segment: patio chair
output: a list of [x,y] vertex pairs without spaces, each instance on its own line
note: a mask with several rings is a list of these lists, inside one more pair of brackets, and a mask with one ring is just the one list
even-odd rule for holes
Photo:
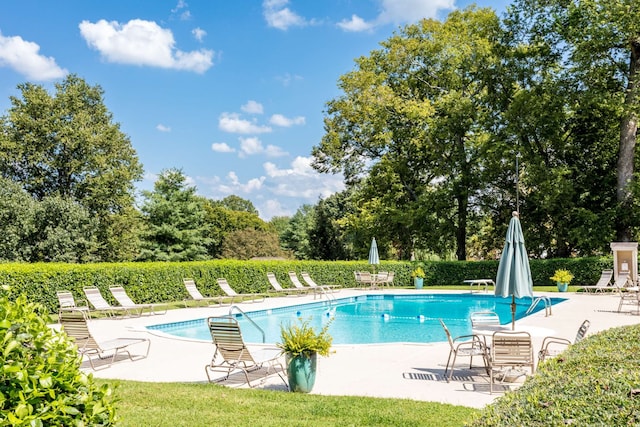
[[490,311],[479,311],[475,312],[472,312],[470,316],[471,324],[473,329],[481,328],[489,326],[500,326],[501,324],[499,317],[496,312]]
[[90,304],[94,309],[96,311],[104,313],[111,317],[112,317],[118,314],[122,314],[131,315],[131,309],[125,307],[119,306],[114,306],[105,300],[100,291],[97,287],[84,287],[83,291],[86,297]]
[[284,294],[288,296],[295,295],[299,296],[308,293],[308,289],[288,288],[283,288],[278,281],[274,273],[268,271],[267,276],[269,283],[272,287],[275,292],[278,293]]
[[332,285],[319,285],[313,280],[308,272],[301,272],[301,276],[303,280],[309,287],[314,288],[320,288],[326,290],[324,291],[333,292],[337,292],[340,290],[338,286]]
[[[555,357],[563,351],[570,345],[572,344],[570,340],[563,338],[548,336],[543,339],[541,349],[538,354],[538,366],[545,360]],[[578,330],[575,338],[573,344],[577,343],[585,337],[590,326],[590,320],[585,320],[581,325]]]
[[599,279],[595,285],[582,286],[577,290],[581,289],[588,293],[595,293],[602,292],[610,290],[615,290],[616,288],[611,283],[613,276],[613,270],[603,270]]
[[[74,340],[80,354],[86,357],[92,369],[96,370],[110,367],[116,360],[118,354],[126,354],[130,361],[134,361],[142,359],[147,357],[150,349],[150,340],[146,338],[118,338],[102,342],[98,342],[92,335],[88,327],[85,313],[77,311],[66,311],[61,313],[59,320],[63,330],[68,336]],[[146,350],[144,355],[132,355],[128,347],[138,344],[146,344]],[[96,367],[94,355],[101,360],[107,360],[107,365]]]
[[447,382],[450,382],[452,377],[456,359],[459,357],[469,357],[469,368],[472,368],[473,356],[481,356],[486,370],[488,366],[486,342],[484,338],[477,335],[464,335],[453,338],[443,320],[439,319],[441,324],[447,337],[448,342],[450,346],[450,350],[444,374],[446,377],[448,372]]
[[239,294],[233,289],[231,287],[225,278],[218,278],[217,281],[218,286],[220,287],[227,296],[231,297],[230,303],[233,303],[235,298],[238,298],[242,300],[242,302],[249,302],[264,301],[265,297],[264,294],[257,293],[253,294],[243,293]]
[[[254,350],[250,350],[244,342],[239,324],[235,318],[230,316],[223,316],[219,317],[208,317],[207,323],[215,349],[211,362],[204,367],[209,382],[218,382],[227,380],[233,372],[239,371],[243,374],[247,385],[254,387],[251,381],[250,373],[259,374],[258,377],[263,383],[270,374],[277,373],[288,389],[288,383],[283,375],[286,371],[280,360],[282,356],[281,350],[277,348]],[[225,374],[222,378],[212,379],[211,372],[221,372]]]
[[494,377],[496,369],[501,369],[503,376],[503,382],[510,372],[524,368],[529,368],[533,374],[535,370],[532,340],[529,332],[509,331],[494,332],[492,344],[490,350],[489,364],[490,376],[490,393],[493,393]]
[[[111,293],[120,305],[131,310],[137,310],[141,316],[144,310],[149,310],[149,314],[165,314],[167,311],[166,304],[138,304],[133,301],[128,295],[123,287],[119,286],[113,286],[109,288]],[[156,311],[156,307],[163,306],[165,310]]]
[[226,297],[218,296],[210,297],[206,297],[201,294],[197,287],[194,279],[190,278],[184,278],[183,283],[191,299],[184,299],[185,308],[187,306],[187,302],[191,300],[196,301],[197,304],[204,303],[206,306],[217,305],[221,306],[223,301]]
[[65,290],[58,290],[56,293],[59,303],[59,309],[58,313],[59,315],[64,311],[80,311],[89,314],[89,307],[87,302],[82,299],[78,300],[78,303],[83,303],[83,305],[77,305],[76,301],[73,296],[72,292]]

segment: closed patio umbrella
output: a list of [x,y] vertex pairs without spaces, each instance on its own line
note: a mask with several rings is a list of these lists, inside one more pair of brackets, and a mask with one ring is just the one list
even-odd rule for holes
[[369,264],[373,266],[374,270],[374,274],[375,272],[375,266],[379,264],[380,263],[379,258],[378,250],[376,241],[374,236],[372,240],[370,249],[369,254]]
[[533,298],[533,286],[528,256],[525,246],[525,242],[517,212],[514,212],[508,227],[504,249],[501,256],[496,279],[495,295],[503,297],[512,296],[511,310],[512,314],[512,329],[515,329],[515,315],[516,309],[515,298],[519,298],[528,296]]

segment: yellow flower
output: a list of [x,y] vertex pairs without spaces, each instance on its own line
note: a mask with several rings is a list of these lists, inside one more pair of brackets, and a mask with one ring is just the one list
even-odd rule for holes
[[571,281],[574,277],[571,273],[570,271],[561,269],[560,270],[556,270],[554,274],[550,279],[556,282],[561,283],[570,283]]

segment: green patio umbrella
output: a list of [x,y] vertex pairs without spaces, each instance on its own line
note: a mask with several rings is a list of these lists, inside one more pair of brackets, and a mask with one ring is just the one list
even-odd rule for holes
[[528,296],[533,298],[533,286],[528,256],[525,246],[525,242],[517,212],[514,211],[507,230],[505,245],[501,256],[496,279],[495,295],[503,297],[512,296],[511,310],[512,314],[512,329],[515,329],[515,315],[516,309],[515,298],[519,298]]
[[375,265],[377,265],[380,263],[377,245],[375,238],[376,237],[373,237],[369,253],[369,264],[373,266],[374,270],[374,275],[375,273]]

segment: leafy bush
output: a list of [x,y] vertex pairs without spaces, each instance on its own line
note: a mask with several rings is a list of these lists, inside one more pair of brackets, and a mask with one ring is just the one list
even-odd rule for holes
[[103,426],[114,425],[117,420],[113,405],[114,399],[113,390],[107,383],[101,386],[95,385],[92,375],[87,375],[80,370],[81,361],[76,347],[64,333],[52,329],[47,326],[49,318],[38,304],[28,303],[25,296],[19,296],[13,303],[4,294],[0,299],[0,340],[2,347],[0,354],[0,425],[10,425],[39,426],[48,425],[81,426],[86,425]]
[[289,354],[291,356],[298,356],[303,355],[310,358],[312,354],[316,353],[322,356],[329,356],[333,339],[328,330],[331,321],[327,322],[320,331],[316,331],[309,323],[309,319],[298,323],[285,326],[281,324],[281,342],[276,345],[282,349],[283,353]]
[[[43,304],[49,313],[55,313],[58,308],[56,290],[67,290],[72,292],[76,299],[84,298],[82,287],[97,286],[106,299],[113,304],[117,304],[108,290],[109,286],[122,285],[136,303],[156,303],[180,301],[188,297],[182,281],[186,277],[194,278],[201,292],[206,296],[224,295],[215,282],[217,278],[224,277],[238,293],[261,293],[271,289],[266,278],[266,272],[273,272],[283,286],[291,286],[287,272],[292,271],[299,273],[307,271],[318,284],[342,287],[356,286],[354,272],[372,270],[367,261],[320,261],[272,260],[249,261],[227,260],[187,262],[156,262],[79,264],[43,263],[28,264],[12,263],[0,264],[0,282],[11,286],[15,295],[26,294],[29,300]],[[484,261],[423,261],[416,263],[397,261],[383,261],[376,267],[376,271],[394,271],[394,286],[412,286],[411,272],[417,267],[421,267],[425,273],[424,286],[443,285],[464,285],[462,280],[478,278],[496,278],[498,260]],[[555,285],[549,278],[557,268],[570,270],[575,276],[575,285],[595,284],[602,270],[612,267],[612,258],[580,258],[572,259],[530,260],[534,285]]]
[[560,426],[569,425],[582,426],[605,425],[609,426],[640,425],[640,371],[638,367],[638,343],[640,339],[640,325],[614,328],[589,337],[572,346],[560,355],[541,364],[535,375],[531,377],[516,391],[507,393],[472,420],[471,426],[494,426],[515,425],[538,426]]

